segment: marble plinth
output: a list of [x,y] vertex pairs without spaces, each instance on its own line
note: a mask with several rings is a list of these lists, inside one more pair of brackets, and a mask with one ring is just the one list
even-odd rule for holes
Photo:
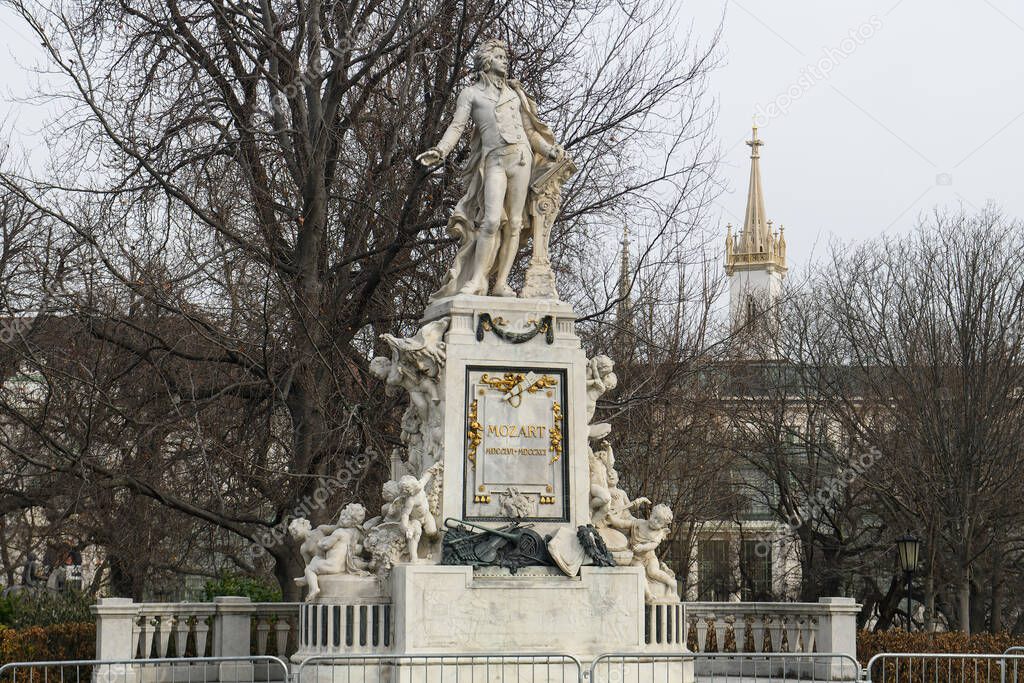
[[396,651],[409,654],[438,652],[485,653],[507,652],[566,653],[585,660],[606,652],[645,652],[645,629],[644,580],[642,570],[635,567],[582,567],[580,576],[570,578],[551,568],[522,568],[515,576],[502,569],[475,573],[469,566],[403,565],[396,567],[392,577]]

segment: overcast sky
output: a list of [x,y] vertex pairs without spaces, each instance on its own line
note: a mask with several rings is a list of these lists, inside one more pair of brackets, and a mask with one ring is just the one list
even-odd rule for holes
[[701,0],[683,5],[682,17],[702,33],[710,32],[724,16],[724,66],[712,76],[712,92],[720,99],[718,130],[724,155],[722,173],[729,192],[720,197],[721,222],[742,223],[749,168],[748,140],[753,115],[761,119],[762,171],[768,216],[785,225],[791,265],[803,265],[834,236],[844,240],[906,231],[935,205],[964,206],[970,211],[993,200],[1009,215],[1024,218],[1021,160],[1024,140],[1024,2],[1007,0],[862,0],[842,2],[815,0]]
[[[712,75],[711,90],[719,102],[718,132],[723,152],[722,176],[728,190],[719,201],[720,222],[741,223],[749,168],[748,140],[753,116],[761,121],[763,179],[769,217],[786,226],[791,265],[802,266],[834,236],[844,240],[907,230],[934,205],[965,205],[970,211],[992,200],[1011,216],[1024,217],[1020,159],[1024,144],[1024,3],[1007,0],[864,0],[842,2],[815,0],[697,0],[682,5],[680,19],[708,37],[724,16],[724,65]],[[15,64],[32,64],[40,50],[8,9],[0,9],[0,61],[9,91],[24,91],[25,79]],[[33,122],[17,121],[22,131]]]

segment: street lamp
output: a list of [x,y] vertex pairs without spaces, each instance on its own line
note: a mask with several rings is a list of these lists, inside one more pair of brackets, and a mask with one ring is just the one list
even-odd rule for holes
[[909,532],[895,540],[899,556],[900,565],[906,576],[906,591],[907,605],[906,609],[907,631],[911,632],[911,602],[912,576],[918,565],[921,541]]

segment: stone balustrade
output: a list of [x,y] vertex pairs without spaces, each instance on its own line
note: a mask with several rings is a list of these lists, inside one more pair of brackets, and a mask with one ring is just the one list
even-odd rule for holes
[[[312,655],[389,653],[395,642],[390,604],[310,605],[291,603],[255,603],[241,597],[219,597],[211,603],[136,603],[129,599],[107,598],[92,608],[97,618],[97,658],[111,660],[176,657],[274,655],[288,659],[298,651],[297,659]],[[778,653],[841,653],[856,657],[856,616],[860,607],[850,598],[824,598],[816,603],[700,602],[648,605],[645,615],[645,641],[650,652],[677,652],[686,644],[695,652]],[[847,679],[848,663],[816,661],[816,677],[834,680]],[[722,660],[713,665],[726,674],[741,664]]]
[[[823,680],[850,680],[860,674],[850,660],[814,658],[813,663],[809,655],[829,653],[844,654],[856,660],[856,619],[860,606],[851,598],[821,598],[817,603],[720,602],[684,602],[685,641],[693,651],[719,653],[792,653],[794,658],[775,660],[773,675],[784,675],[789,668],[796,670],[813,665],[815,678]],[[739,658],[698,662],[697,673],[711,673],[749,675],[756,670],[751,661]]]
[[92,608],[97,624],[97,658],[118,660],[178,657],[220,657],[262,655],[288,656],[296,650],[298,639],[299,605],[292,603],[253,603],[247,597],[218,597],[211,603],[138,603],[124,598],[105,598]]
[[859,608],[851,598],[824,598],[816,603],[716,602],[684,602],[686,632],[683,636],[695,652],[786,652],[793,653],[834,652],[855,653],[855,620]]

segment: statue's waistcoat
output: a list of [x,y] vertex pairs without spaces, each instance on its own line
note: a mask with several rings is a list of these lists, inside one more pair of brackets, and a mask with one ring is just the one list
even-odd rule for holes
[[520,99],[512,88],[504,87],[492,108],[485,105],[479,113],[482,120],[477,121],[483,140],[484,146],[489,149],[504,144],[528,143],[522,119]]

